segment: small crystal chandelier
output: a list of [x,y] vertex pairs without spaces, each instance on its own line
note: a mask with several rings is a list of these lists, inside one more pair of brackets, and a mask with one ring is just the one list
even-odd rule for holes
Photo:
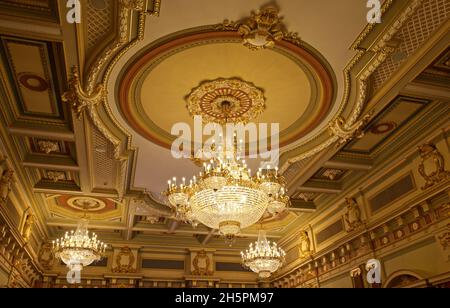
[[107,245],[97,239],[97,235],[93,232],[91,237],[87,228],[88,220],[83,218],[80,221],[77,227],[76,231],[66,232],[65,236],[53,242],[53,249],[55,256],[67,265],[71,271],[81,271],[83,267],[88,266],[94,262],[100,260],[104,257]]
[[279,248],[275,242],[271,242],[267,240],[265,231],[260,230],[259,234],[258,239],[255,243],[251,243],[248,250],[241,252],[242,262],[245,267],[249,269],[258,274],[261,279],[265,279],[268,278],[282,266],[284,262],[286,253],[280,248]]
[[238,156],[242,144],[241,140],[238,148],[236,136],[230,150],[225,150],[221,140],[218,146],[214,142],[211,148],[213,152],[212,158],[209,163],[204,163],[203,170],[198,177],[194,176],[188,185],[184,177],[179,185],[176,178],[168,182],[168,188],[164,193],[168,198],[170,205],[175,211],[177,219],[183,220],[194,225],[201,223],[212,229],[216,229],[231,242],[241,229],[248,227],[258,222],[267,210],[272,216],[284,211],[289,202],[289,197],[285,195],[284,180],[279,174],[277,168],[260,169],[253,177],[245,161]]

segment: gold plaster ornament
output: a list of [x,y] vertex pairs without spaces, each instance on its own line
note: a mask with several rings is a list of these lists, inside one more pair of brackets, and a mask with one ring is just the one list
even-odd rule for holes
[[12,188],[11,188],[13,180],[14,172],[12,169],[7,169],[5,170],[4,170],[1,178],[0,179],[0,202],[5,203],[6,203],[7,200],[10,192],[11,192]]
[[302,230],[300,233],[299,238],[299,257],[303,259],[308,257],[311,256],[312,252],[311,247],[311,243],[310,239],[306,230]]
[[221,124],[232,123],[247,123],[256,118],[266,109],[264,91],[253,84],[239,79],[234,78],[228,79],[220,78],[215,80],[205,82],[191,91],[187,98],[187,108],[191,116],[202,116],[203,123],[217,123]]
[[347,206],[346,211],[344,215],[344,220],[346,224],[346,230],[347,232],[351,232],[355,230],[361,226],[363,224],[361,218],[361,211],[359,206],[354,198],[345,198]]
[[421,189],[425,190],[441,182],[450,178],[450,172],[445,170],[445,161],[443,155],[439,151],[436,146],[430,143],[428,143],[418,147],[419,152],[421,159],[418,169],[419,174],[425,179],[426,183]]
[[92,92],[88,93],[84,91],[79,78],[78,71],[77,67],[73,67],[72,72],[72,76],[69,82],[69,91],[65,92],[62,97],[62,101],[69,103],[72,107],[78,119],[81,119],[83,112],[86,108],[91,108],[99,104],[105,99],[107,92],[103,85],[104,84],[98,84]]
[[279,12],[277,8],[269,6],[256,13],[252,13],[251,17],[247,19],[244,23],[239,26],[238,31],[242,36],[244,45],[251,50],[257,50],[274,47],[276,42],[282,40],[284,36],[283,27],[281,23],[281,18],[278,16]]
[[56,153],[60,152],[60,149],[59,144],[57,141],[43,140],[39,140],[38,143],[37,142],[40,151],[48,155],[49,154],[53,152]]
[[134,267],[135,257],[132,251],[129,247],[123,247],[117,255],[115,260],[116,264],[116,266],[111,270],[115,273],[134,273],[137,271]]
[[210,269],[211,260],[210,259],[207,254],[205,250],[200,250],[196,255],[193,260],[193,266],[194,270],[192,271],[192,275],[203,276],[209,276],[213,275],[213,273]]
[[30,240],[32,232],[33,224],[34,226],[35,220],[34,215],[30,214],[29,213],[26,217],[24,225],[22,231],[22,236],[25,242],[27,242]]
[[53,252],[52,245],[51,243],[44,243],[39,251],[38,256],[38,260],[45,270],[51,270],[53,267],[55,257]]
[[352,125],[348,125],[344,119],[344,118],[340,117],[330,123],[329,127],[331,131],[331,135],[339,137],[338,145],[344,144],[354,139],[360,139],[365,136],[364,129],[367,125],[372,117],[372,113],[371,113],[364,116],[361,120],[357,122]]

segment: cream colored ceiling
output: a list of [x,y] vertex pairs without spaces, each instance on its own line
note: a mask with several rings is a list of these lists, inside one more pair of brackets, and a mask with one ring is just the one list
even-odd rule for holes
[[[247,17],[254,11],[268,3],[264,1],[243,1],[237,0],[225,1],[217,1],[195,0],[190,1],[178,0],[172,0],[163,2],[160,17],[150,17],[146,23],[145,39],[139,43],[121,58],[112,71],[108,86],[109,90],[109,102],[113,113],[120,123],[133,137],[133,143],[139,150],[134,177],[134,186],[158,192],[164,189],[164,180],[175,175],[193,175],[195,171],[191,162],[184,160],[174,160],[169,151],[153,144],[133,131],[122,116],[114,102],[116,98],[114,89],[117,85],[117,77],[120,71],[131,58],[147,45],[167,35],[183,30],[199,26],[221,23],[224,19],[237,20]],[[349,0],[345,2],[324,0],[314,1],[296,1],[282,0],[277,2],[283,21],[289,31],[298,32],[301,39],[319,51],[330,64],[337,78],[336,100],[333,109],[329,116],[330,118],[338,108],[343,98],[343,70],[355,53],[349,50],[350,46],[365,26],[367,10],[364,1],[354,0]],[[188,76],[192,75],[196,77],[183,79],[183,72],[180,70],[175,79],[171,81],[176,89],[172,97],[179,97],[188,94],[189,87],[218,73],[231,74],[240,71],[238,65],[231,71],[221,71],[217,68],[206,68],[201,72],[187,72]],[[286,126],[294,117],[302,112],[302,107],[297,110],[287,109],[285,113],[293,112],[290,116],[283,114],[279,120]],[[289,96],[276,97],[282,90],[276,90],[269,97],[290,107],[293,102],[289,100]],[[163,116],[164,110],[160,110],[154,118],[160,119],[160,124],[166,128],[170,125],[170,115]],[[277,82],[274,77],[271,83],[269,74],[261,77],[254,77],[271,87]],[[287,93],[298,95],[300,102],[306,99],[308,93],[300,93],[300,89],[290,89]],[[323,129],[328,123],[325,119],[311,134]],[[172,102],[168,107],[171,111],[176,102]],[[297,78],[301,78],[301,72],[297,72]],[[252,59],[254,64],[258,64],[257,59]],[[156,93],[152,95],[160,96],[164,93]],[[185,108],[180,102],[180,110]],[[257,84],[258,80],[249,80]],[[291,144],[288,148],[296,145]],[[183,120],[187,117],[185,113]]]
[[258,52],[251,51],[239,44],[214,44],[191,48],[168,58],[149,72],[142,84],[140,96],[146,115],[158,126],[170,134],[172,126],[178,122],[189,123],[193,128],[193,120],[185,106],[185,97],[203,81],[221,78],[229,78],[238,77],[263,89],[266,100],[266,111],[255,121],[266,123],[279,122],[281,131],[288,128],[304,113],[310,101],[311,95],[311,85],[305,72],[295,63],[286,57],[272,50],[265,50]]

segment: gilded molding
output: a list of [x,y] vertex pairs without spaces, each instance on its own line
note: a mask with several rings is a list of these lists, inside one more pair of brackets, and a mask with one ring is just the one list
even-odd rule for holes
[[[336,142],[342,145],[343,140],[347,139],[347,141],[351,140],[351,129],[356,128],[354,132],[358,136],[358,127],[362,124],[367,125],[363,123],[365,118],[357,122],[364,108],[368,92],[368,81],[377,68],[386,61],[386,60],[395,50],[393,39],[395,35],[413,15],[424,0],[413,0],[409,6],[401,14],[378,43],[370,50],[376,53],[370,62],[361,73],[358,78],[359,90],[358,98],[352,113],[345,123],[340,115],[346,103],[342,103],[335,119],[330,122],[329,127],[333,133],[331,138],[309,151],[290,159],[279,169],[282,174],[293,164],[318,153],[327,148]],[[354,67],[368,51],[356,48],[358,53],[349,64],[344,71],[345,83],[343,102],[348,102],[350,95],[350,83],[351,79],[350,72]],[[372,29],[368,29],[365,34],[360,34],[358,45]],[[386,11],[392,3],[386,2]],[[312,140],[308,140],[304,143],[311,141]]]
[[69,91],[63,94],[62,99],[65,102],[70,103],[78,119],[81,120],[85,110],[94,125],[102,134],[114,147],[114,156],[116,160],[122,160],[120,148],[120,141],[114,136],[110,132],[100,119],[96,107],[105,101],[107,92],[103,84],[98,84],[95,89],[95,90],[88,93],[83,90],[79,77],[77,67],[73,68],[72,76],[69,82]]
[[[351,48],[353,50],[361,50],[360,46],[363,40],[370,34],[377,24],[375,23],[368,23],[362,32],[355,41],[352,45]],[[381,10],[381,14],[384,15],[392,5],[394,1],[395,0],[386,0],[383,4]]]
[[361,120],[354,124],[350,125],[341,117],[330,123],[329,127],[331,132],[331,136],[336,136],[339,138],[338,145],[341,145],[346,143],[353,139],[358,139],[362,138],[365,134],[364,129],[369,122],[373,114],[371,113],[364,116]]
[[[116,58],[122,54],[114,55],[128,43],[129,37],[129,28],[130,30],[129,22],[131,14],[133,10],[145,15],[145,0],[120,0],[119,5],[119,30],[118,37],[96,60],[92,66],[87,76],[86,90],[87,94],[93,91],[100,72],[112,57]],[[138,40],[141,40],[143,36],[143,25],[140,21],[138,31],[139,31]]]
[[161,0],[153,0],[153,9],[151,13],[150,12],[150,16],[160,17],[158,16],[160,16],[161,6]]
[[73,67],[72,71],[72,75],[69,81],[69,91],[65,92],[62,96],[62,101],[70,104],[77,118],[81,120],[84,111],[88,108],[96,105],[102,102],[107,94],[106,90],[102,84],[97,85],[97,86],[94,90],[87,92],[84,91],[79,78],[78,71],[77,67]]

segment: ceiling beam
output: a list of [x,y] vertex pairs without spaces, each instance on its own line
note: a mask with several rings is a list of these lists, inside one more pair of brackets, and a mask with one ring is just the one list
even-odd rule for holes
[[9,132],[13,135],[26,136],[31,137],[35,137],[43,139],[47,138],[55,140],[53,139],[64,141],[73,142],[75,139],[75,134],[67,128],[58,128],[58,130],[52,129],[51,130],[51,126],[46,126],[42,127],[38,126],[23,126],[18,124],[14,124],[9,127]]
[[[182,229],[184,228],[179,228],[174,231],[174,234],[187,235],[195,235],[193,234],[208,236],[212,230],[200,226],[195,229],[190,228]],[[152,233],[157,233],[159,234],[168,232],[167,229],[153,225],[152,227],[137,223],[134,228],[133,226],[133,231],[137,232]],[[244,237],[257,238],[259,233],[256,232],[254,233],[241,233],[238,235]],[[282,237],[279,235],[272,235],[268,234],[267,237],[277,239]]]
[[331,194],[338,194],[342,192],[342,189],[338,183],[318,183],[309,181],[303,185],[297,188],[296,193],[303,192],[320,193]]
[[448,88],[429,84],[423,84],[419,82],[411,82],[405,86],[401,93],[406,95],[422,97],[429,97],[439,99],[446,100],[450,99],[450,94]]
[[358,160],[346,160],[338,159],[334,158],[324,163],[323,167],[327,168],[344,169],[357,170],[366,171],[371,170],[373,166],[371,162],[365,162]]
[[296,199],[291,199],[291,204],[289,208],[290,211],[295,212],[313,212],[317,210],[315,203],[311,201],[305,202],[307,201]]
[[[90,229],[105,230],[127,230],[127,226],[126,226],[122,223],[102,221],[90,221],[88,226]],[[60,227],[69,229],[73,229],[77,227],[78,221],[75,219],[52,218],[47,220],[47,226],[52,227]]]
[[168,233],[170,234],[174,234],[178,227],[179,227],[180,223],[179,221],[174,220],[170,220],[168,224]]
[[79,167],[71,158],[59,157],[47,157],[43,158],[39,156],[29,154],[25,158],[22,164],[25,167],[29,167],[34,168],[51,170],[70,171],[79,171]]

